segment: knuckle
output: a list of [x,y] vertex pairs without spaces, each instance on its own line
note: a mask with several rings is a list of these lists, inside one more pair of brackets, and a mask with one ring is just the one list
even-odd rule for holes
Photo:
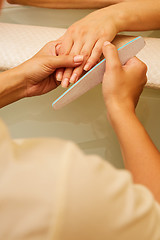
[[87,33],[87,29],[86,31],[85,26],[82,26],[78,31],[78,35],[82,37],[84,37]]
[[81,54],[87,58],[89,57],[89,54],[87,50],[83,50],[82,49]]
[[68,55],[69,54],[69,50],[68,50],[64,48],[62,47],[64,46],[62,46],[59,51],[60,54],[63,55]]
[[75,32],[75,28],[73,24],[72,26],[69,27],[66,33],[73,34]]
[[138,68],[137,71],[138,69],[137,73],[139,74],[141,80],[141,84],[144,86],[146,84],[147,80],[147,75],[146,77],[147,69],[147,65],[143,62],[141,60],[137,59]]
[[116,70],[120,69],[120,66],[118,62],[112,62],[112,64],[110,66],[111,69],[115,71]]
[[85,37],[87,35],[87,31],[83,30],[81,30],[80,33],[81,37]]
[[140,70],[142,74],[146,74],[147,70],[147,65],[143,62],[140,60],[138,60],[139,67],[139,71]]
[[55,42],[53,41],[51,41],[45,44],[47,45],[44,46],[49,47],[54,45],[55,47]]
[[142,63],[142,68],[146,75],[147,69],[147,65],[144,63]]

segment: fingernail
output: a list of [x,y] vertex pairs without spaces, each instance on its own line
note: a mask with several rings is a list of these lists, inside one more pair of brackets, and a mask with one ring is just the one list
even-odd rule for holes
[[69,79],[68,78],[64,78],[61,84],[63,88],[67,88],[69,83]]
[[62,81],[62,74],[63,73],[59,72],[56,77],[57,81]]
[[110,44],[110,42],[109,41],[105,41],[104,44],[104,46],[106,46]]
[[74,62],[77,63],[82,62],[84,58],[83,55],[78,55],[74,57]]
[[72,83],[76,82],[78,76],[75,72],[71,77],[70,79],[70,83]]
[[89,64],[88,62],[84,67],[85,72],[86,71],[90,70],[91,66],[90,62]]

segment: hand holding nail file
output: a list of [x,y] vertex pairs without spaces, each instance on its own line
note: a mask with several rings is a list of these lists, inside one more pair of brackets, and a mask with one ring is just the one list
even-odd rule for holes
[[[63,107],[76,99],[97,85],[102,82],[104,73],[105,71],[105,59],[104,59],[89,71],[81,78],[67,90],[58,98],[54,101],[52,105],[55,110],[59,109]],[[145,46],[145,42],[143,38],[141,37],[136,37],[136,38],[126,44],[118,49],[118,52],[121,64],[124,65],[127,61],[133,57]]]

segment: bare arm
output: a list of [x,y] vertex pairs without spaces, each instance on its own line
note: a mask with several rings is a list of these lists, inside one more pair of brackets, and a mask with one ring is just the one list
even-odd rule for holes
[[124,163],[126,168],[132,173],[135,184],[136,183],[142,184],[148,187],[152,192],[159,203],[160,201],[160,154],[156,147],[153,143],[143,126],[138,119],[133,111],[122,109],[117,105],[115,106],[111,105],[112,109],[109,110],[110,120],[111,124],[115,131],[118,137],[120,144],[122,152]]
[[25,87],[25,81],[24,76],[22,72],[15,68],[16,69],[9,70],[0,74],[0,108],[1,108],[15,101],[17,101],[24,97]]
[[142,1],[141,2],[137,1],[128,2],[119,4],[119,10],[121,14],[119,16],[119,20],[120,22],[119,27],[119,31],[140,31],[147,30],[160,29],[160,20],[159,22],[160,16],[160,0],[155,0],[153,5],[153,1]]
[[8,0],[9,3],[13,4],[17,4],[35,6],[47,8],[63,9],[72,8],[93,8],[100,8],[125,1],[125,0],[88,0],[70,0],[72,1],[64,0],[45,0],[41,1],[37,0]]
[[105,57],[108,59],[112,59],[112,61],[107,61],[107,67],[106,65],[107,72],[104,77],[103,84],[103,92],[106,105],[108,113],[108,117],[112,126],[116,133],[120,144],[125,166],[132,174],[135,183],[143,184],[149,188],[152,192],[157,200],[160,202],[160,154],[156,147],[153,143],[146,131],[136,116],[135,111],[136,106],[144,85],[146,81],[146,68],[144,64],[135,58],[131,60],[123,67],[121,67],[117,52],[114,46],[109,43],[104,50]]

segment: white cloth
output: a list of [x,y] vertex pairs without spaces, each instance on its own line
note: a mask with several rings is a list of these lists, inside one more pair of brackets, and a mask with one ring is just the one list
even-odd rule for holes
[[15,67],[20,64],[27,60],[37,53],[47,42],[58,39],[60,37],[64,34],[66,30],[61,28],[53,28],[45,27],[33,26],[16,24],[0,23],[0,71],[6,70]]
[[152,194],[144,187],[140,185],[134,185],[130,173],[124,170],[117,170],[108,163],[96,156],[85,156],[73,143],[55,139],[33,139],[12,141],[4,125],[0,120],[0,223],[0,239],[4,240],[92,240],[133,240],[137,239],[150,240],[160,240],[160,205],[153,198]]

